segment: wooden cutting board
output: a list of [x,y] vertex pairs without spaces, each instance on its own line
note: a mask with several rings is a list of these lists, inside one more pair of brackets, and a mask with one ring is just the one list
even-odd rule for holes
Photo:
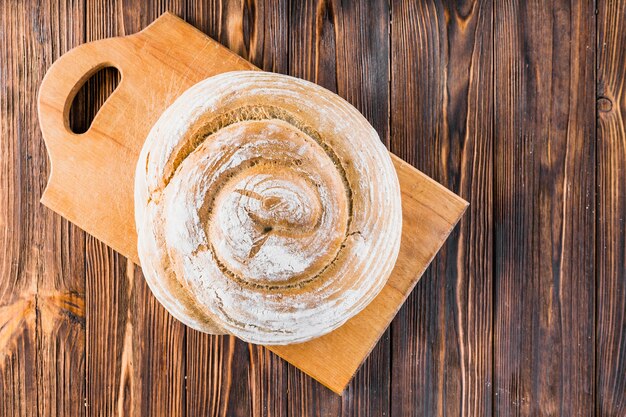
[[[68,52],[53,64],[46,75],[40,88],[38,104],[40,124],[53,167],[41,202],[138,264],[133,204],[133,189],[135,164],[148,132],[164,110],[185,90],[202,79],[227,71],[257,68],[174,15],[166,13],[144,30],[131,36],[107,39],[82,45]],[[403,214],[402,244],[398,260],[389,281],[376,299],[363,311],[334,332],[309,342],[294,345],[267,347],[272,351],[337,393],[341,393],[383,333],[467,207],[468,203],[397,157],[392,156],[401,184]],[[73,134],[69,127],[69,112],[74,96],[86,80],[99,70],[108,66],[116,67],[121,72],[121,82],[98,112],[89,130],[83,134]]]

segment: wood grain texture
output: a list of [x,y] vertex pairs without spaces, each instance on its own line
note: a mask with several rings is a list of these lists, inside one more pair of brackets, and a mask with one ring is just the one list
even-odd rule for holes
[[596,416],[626,416],[626,127],[626,30],[626,1],[598,1],[597,28],[597,147],[597,212],[596,223],[597,231],[596,254],[597,258],[596,367]]
[[595,217],[595,117],[594,26],[595,14],[591,2],[558,1],[544,4],[505,2],[494,5],[495,37],[501,40],[494,48],[495,72],[495,149],[495,303],[495,348],[494,413],[508,415],[594,415]]
[[20,15],[25,13],[24,8],[2,3],[1,23],[4,35],[0,38],[1,46],[0,72],[2,80],[0,98],[0,116],[2,131],[0,158],[1,175],[0,222],[3,229],[0,239],[2,247],[0,291],[1,296],[0,311],[0,349],[3,353],[0,368],[0,391],[2,398],[0,409],[4,415],[31,416],[37,415],[37,402],[31,399],[37,395],[36,362],[37,355],[36,346],[36,301],[37,279],[36,275],[23,273],[31,255],[24,225],[21,213],[28,199],[35,200],[34,196],[23,195],[30,185],[22,183],[22,159],[24,154],[21,127],[22,113],[26,113],[25,97],[21,97],[20,91],[27,89],[29,80],[25,79],[24,70],[16,55],[9,54],[10,50],[24,52],[25,46],[17,35],[27,30],[26,24]]
[[[389,3],[385,0],[343,2],[331,1],[305,1],[298,7],[291,7],[289,18],[289,74],[314,82],[340,95],[360,110],[376,130],[384,144],[389,144],[389,88],[388,84],[389,68]],[[387,331],[376,346],[340,399],[325,389],[310,381],[296,369],[290,367],[290,389],[297,396],[291,399],[291,415],[313,416],[318,415],[357,415],[362,412],[368,415],[388,415],[389,405],[390,344]]]
[[[88,236],[86,248],[86,268],[87,344],[87,392],[85,398],[85,407],[91,415],[112,415],[122,412],[129,415],[135,415],[137,401],[134,401],[134,370],[132,366],[133,336],[131,320],[133,307],[133,283],[129,279],[126,260],[121,256],[93,237]],[[115,74],[103,70],[85,84],[74,101],[72,111],[85,115],[86,119],[77,131],[86,130],[97,110],[115,89],[117,82]],[[86,6],[85,26],[86,41],[121,35],[124,31],[107,19],[108,14],[103,4],[91,3]]]
[[[463,2],[454,5],[447,2],[396,2],[392,4],[391,71],[391,150],[471,202],[470,208],[392,324],[391,416],[424,415],[490,415],[492,390],[492,220],[493,142],[492,119],[493,98],[492,59],[492,7],[489,1]],[[412,394],[407,396],[404,387],[412,386]]]
[[[129,279],[134,286],[135,294],[132,315],[133,319],[132,326],[133,335],[128,338],[133,341],[133,362],[129,368],[133,370],[135,379],[134,400],[135,415],[140,416],[165,415],[174,417],[187,415],[186,387],[187,375],[186,357],[187,349],[187,328],[171,316],[154,297],[146,284],[140,268],[128,261],[127,268],[134,270]],[[131,2],[123,1],[120,8],[124,15],[124,35],[134,33],[145,28],[162,14],[167,11],[183,16],[186,5],[185,0],[145,1],[135,0]]]
[[[89,236],[86,250],[87,260],[86,286],[87,290],[87,394],[84,404],[91,415],[124,415],[141,416],[158,415],[183,416],[185,411],[185,327],[170,316],[151,294],[141,274],[141,270],[98,240]],[[158,4],[154,2],[104,2],[87,2],[85,34],[88,41],[133,33],[142,29],[167,10],[181,13],[183,4]],[[117,84],[113,72],[105,73],[92,86],[87,84],[84,113],[92,117]]]
[[[32,2],[0,1],[0,416],[69,415],[269,415],[573,415],[622,416],[626,414],[626,230],[625,47],[626,0],[602,0],[586,2],[432,1],[404,2],[312,1],[300,4],[284,1],[129,1],[43,0]],[[132,33],[146,26],[167,8],[262,68],[309,78],[350,97],[368,116],[393,151],[461,194],[472,203],[465,218],[341,399],[264,348],[250,346],[232,338],[207,336],[184,328],[182,336],[157,310],[137,268],[99,242],[38,204],[50,166],[42,143],[34,107],[37,89],[46,69],[66,50],[87,40]],[[96,77],[79,100],[76,123],[84,126],[113,84],[112,74]],[[392,85],[374,81],[371,69],[387,67]],[[174,371],[168,361],[184,361],[186,372]],[[379,107],[391,108],[388,128]],[[368,62],[387,53],[389,62]],[[183,337],[182,347],[169,341]],[[360,91],[360,82],[374,90]]]
[[84,415],[82,398],[85,388],[84,347],[85,343],[84,308],[84,235],[73,225],[41,207],[37,202],[44,189],[49,169],[47,155],[36,120],[36,107],[33,99],[47,67],[63,53],[84,40],[82,22],[73,20],[73,16],[81,16],[83,11],[81,3],[57,4],[53,2],[34,4],[19,2],[2,2],[2,62],[0,71],[3,90],[1,94],[2,144],[2,202],[0,206],[0,222],[3,230],[0,242],[0,350],[3,354],[0,364],[0,409],[8,415]]

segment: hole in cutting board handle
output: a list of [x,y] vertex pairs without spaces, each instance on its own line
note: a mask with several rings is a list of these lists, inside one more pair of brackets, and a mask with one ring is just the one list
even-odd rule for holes
[[81,134],[88,131],[96,115],[100,109],[119,84],[121,77],[119,70],[115,67],[107,66],[97,71],[85,81],[75,96],[72,102],[69,113],[69,126],[72,132],[76,134]]

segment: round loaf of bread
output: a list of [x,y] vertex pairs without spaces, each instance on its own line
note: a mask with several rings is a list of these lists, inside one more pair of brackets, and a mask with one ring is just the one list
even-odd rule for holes
[[164,112],[149,134],[138,160],[135,182],[135,217],[138,236],[138,251],[144,275],[154,295],[172,315],[193,328],[212,334],[229,333],[253,344],[286,344],[306,341],[334,330],[367,306],[382,289],[391,272],[399,252],[402,220],[399,182],[390,157],[374,129],[356,109],[340,97],[312,83],[292,77],[257,71],[237,71],[214,76],[191,87]]

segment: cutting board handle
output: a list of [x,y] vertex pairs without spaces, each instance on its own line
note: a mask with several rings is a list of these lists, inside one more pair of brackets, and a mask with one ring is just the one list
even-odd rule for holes
[[38,112],[41,129],[47,146],[53,158],[54,146],[50,146],[49,138],[73,140],[81,136],[81,140],[89,135],[106,103],[101,108],[87,132],[80,134],[73,133],[69,125],[69,112],[75,96],[86,81],[99,70],[106,67],[116,67],[122,76],[119,85],[109,98],[117,93],[124,82],[124,66],[128,51],[120,51],[120,42],[116,42],[114,37],[78,46],[62,56],[53,64],[46,74],[39,89],[38,104]]

